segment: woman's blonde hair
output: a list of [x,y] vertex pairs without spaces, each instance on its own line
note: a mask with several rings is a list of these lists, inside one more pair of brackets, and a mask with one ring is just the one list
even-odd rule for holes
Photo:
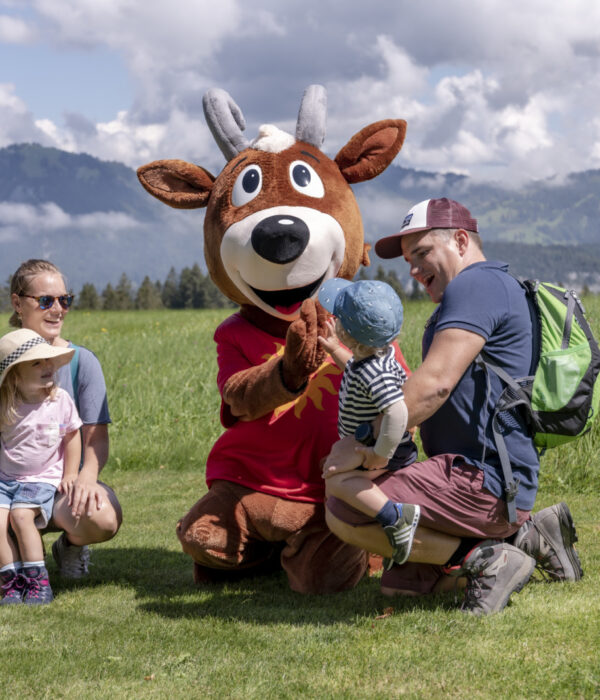
[[[0,430],[5,426],[13,425],[19,417],[18,409],[24,398],[19,388],[19,379],[18,372],[19,362],[10,368],[5,376],[0,388]],[[47,390],[48,397],[54,400],[58,386],[53,382],[53,386]]]
[[[66,286],[66,281],[64,276],[58,267],[49,261],[38,259],[29,259],[21,264],[11,278],[10,290],[11,298],[13,294],[22,295],[28,293],[31,283],[38,275],[47,273],[60,275]],[[22,328],[22,321],[15,310],[9,320],[9,324],[16,328]]]

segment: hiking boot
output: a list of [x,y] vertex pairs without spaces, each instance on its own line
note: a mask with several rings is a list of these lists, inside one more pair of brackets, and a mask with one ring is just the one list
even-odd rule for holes
[[520,591],[528,581],[536,565],[535,560],[519,549],[504,542],[496,543],[483,541],[467,554],[462,564],[447,571],[451,576],[467,576],[467,584],[461,610],[476,615],[481,615],[499,612],[506,606],[512,593]]
[[88,569],[90,561],[90,552],[87,545],[79,546],[69,543],[64,531],[57,540],[52,544],[52,554],[61,575],[67,578],[76,579],[82,578],[88,574]]
[[45,567],[30,567],[24,570],[24,576],[26,580],[26,589],[23,598],[23,603],[27,605],[40,605],[52,603],[54,597],[48,578],[48,573]]
[[570,511],[566,503],[561,503],[548,507],[534,514],[530,520],[526,521],[516,533],[513,544],[536,560],[537,566],[543,575],[554,581],[576,581],[582,578],[583,572],[579,558],[573,545],[578,539]]
[[0,574],[2,597],[0,601],[0,605],[9,605],[22,603],[26,585],[26,579],[22,574],[12,570]]
[[384,569],[388,570],[395,564],[401,565],[407,561],[411,550],[415,532],[420,518],[420,508],[418,505],[406,504],[396,504],[402,506],[402,515],[399,514],[396,523],[382,527],[393,549],[393,553],[391,558],[385,558],[383,562]]

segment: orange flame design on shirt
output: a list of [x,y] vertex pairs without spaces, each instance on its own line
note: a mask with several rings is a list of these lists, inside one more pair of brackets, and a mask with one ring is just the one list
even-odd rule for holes
[[[310,400],[317,410],[323,411],[323,392],[328,392],[331,396],[337,394],[337,389],[329,377],[342,375],[342,370],[338,368],[336,364],[328,359],[310,376],[307,386],[302,394],[293,400],[276,408],[272,414],[271,422],[275,421],[282,415],[293,408],[295,417],[300,418],[303,411],[307,406]],[[265,362],[273,357],[283,356],[284,346],[276,342],[276,352],[271,355],[264,355]]]

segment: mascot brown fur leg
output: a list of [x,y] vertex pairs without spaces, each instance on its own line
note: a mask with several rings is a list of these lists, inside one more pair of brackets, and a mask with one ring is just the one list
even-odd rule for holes
[[287,573],[291,589],[303,593],[326,593],[353,588],[366,572],[367,556],[365,552],[342,542],[329,531],[325,522],[323,504],[290,501],[256,492],[231,482],[215,481],[205,496],[197,502],[177,526],[177,533],[184,551],[192,557],[196,563],[194,576],[197,583],[233,580],[229,574],[255,575],[273,570],[275,557],[281,552],[281,565]]

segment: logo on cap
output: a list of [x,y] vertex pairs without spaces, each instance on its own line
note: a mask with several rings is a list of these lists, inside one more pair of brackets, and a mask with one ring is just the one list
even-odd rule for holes
[[413,217],[413,213],[411,212],[412,213],[408,213],[404,219],[403,224],[402,222],[401,230],[408,226],[410,223]]

